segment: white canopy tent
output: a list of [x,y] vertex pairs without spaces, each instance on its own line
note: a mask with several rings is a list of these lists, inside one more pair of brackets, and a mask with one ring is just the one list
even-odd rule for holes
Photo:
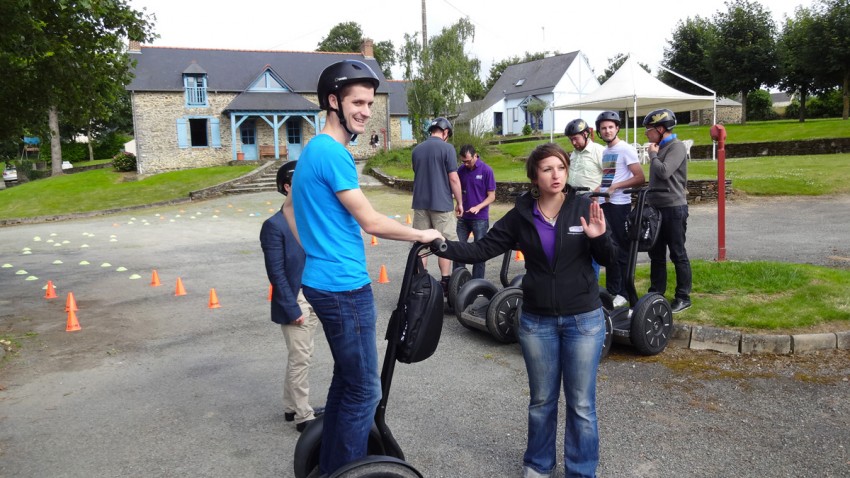
[[[665,70],[713,93],[705,96],[693,95],[677,90],[663,83],[644,70],[631,56],[605,83],[591,93],[575,101],[555,106],[554,110],[575,110],[584,109],[626,111],[627,115],[631,111],[634,123],[633,143],[637,144],[638,117],[645,115],[658,108],[666,108],[676,112],[713,108],[714,113],[713,124],[716,120],[716,93],[709,89],[670,70]],[[627,134],[628,137],[628,119],[626,119]]]

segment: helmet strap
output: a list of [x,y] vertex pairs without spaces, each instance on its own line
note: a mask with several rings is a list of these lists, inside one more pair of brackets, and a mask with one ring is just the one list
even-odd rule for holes
[[354,133],[348,128],[346,119],[345,118],[342,106],[342,101],[337,93],[333,93],[337,100],[338,105],[338,109],[331,108],[337,115],[340,124],[344,129],[349,136],[349,142],[355,141],[359,133]]

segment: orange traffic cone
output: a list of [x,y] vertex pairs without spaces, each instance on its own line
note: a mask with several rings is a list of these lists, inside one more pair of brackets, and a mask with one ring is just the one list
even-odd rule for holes
[[160,280],[158,274],[156,270],[153,270],[152,275],[152,277],[150,285],[154,287],[160,286],[161,285]]
[[269,284],[268,293],[268,301],[272,301],[273,297],[273,288],[272,284]]
[[378,283],[389,283],[390,281],[387,275],[387,271],[385,265],[381,265]]
[[412,224],[412,222],[410,214],[407,214],[406,223],[407,225]]
[[52,282],[53,281],[48,280],[47,284],[46,293],[44,297],[45,299],[49,299],[56,298],[57,296],[54,286]]
[[176,287],[175,296],[182,296],[186,295],[186,291],[180,277],[178,277],[177,280]]
[[69,332],[81,330],[81,327],[79,323],[74,310],[69,310],[68,314],[66,326],[66,332]]
[[523,253],[519,250],[517,250],[515,256],[515,262],[524,261],[524,257]]
[[378,242],[376,236],[373,235],[371,241],[371,245],[374,246],[378,245]]
[[221,306],[215,290],[216,289],[212,288],[210,290],[209,301],[209,305],[207,306],[211,309],[220,308]]
[[67,296],[65,310],[65,312],[75,311],[79,310],[78,309],[74,296],[72,292],[69,292]]

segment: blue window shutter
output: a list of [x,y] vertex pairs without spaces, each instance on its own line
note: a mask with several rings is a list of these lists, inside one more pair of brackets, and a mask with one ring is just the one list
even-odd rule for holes
[[188,120],[185,118],[177,118],[177,132],[178,148],[189,148],[188,133]]
[[210,120],[210,127],[211,143],[212,147],[217,148],[221,148],[220,127],[220,122],[219,118],[212,117]]

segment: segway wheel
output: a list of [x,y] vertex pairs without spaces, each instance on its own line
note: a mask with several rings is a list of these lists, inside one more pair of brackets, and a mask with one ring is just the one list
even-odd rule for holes
[[630,331],[630,341],[640,354],[649,356],[658,354],[666,348],[672,332],[672,310],[670,305],[662,295],[655,293],[649,293],[638,300],[633,312]]
[[494,295],[487,309],[486,324],[491,335],[499,341],[505,343],[512,343],[517,341],[517,329],[519,326],[519,320],[523,297],[522,290],[516,287],[509,287],[500,291]]
[[[313,420],[300,435],[295,446],[293,464],[294,478],[320,478],[319,461],[323,429],[324,414]],[[384,447],[381,434],[374,422],[368,439],[367,452],[374,455],[383,454],[401,455],[397,457],[403,459],[403,455],[400,450]]]
[[387,456],[368,456],[343,467],[331,474],[329,478],[422,478],[422,475],[414,468],[403,460]]
[[515,276],[510,282],[509,286],[521,288],[523,279],[524,278],[524,274],[520,274],[520,275]]
[[613,343],[613,323],[609,311],[603,307],[603,311],[605,320],[605,335],[601,357],[603,359],[607,357],[610,353],[611,348]]
[[454,308],[459,290],[472,278],[472,274],[465,266],[454,270],[451,275],[448,285],[448,291],[447,302],[449,307]]
[[466,322],[462,315],[465,310],[470,306],[480,297],[485,297],[488,301],[495,295],[498,289],[494,284],[484,279],[469,279],[459,291],[456,299],[455,308],[456,316],[461,325],[471,330],[479,330]]

